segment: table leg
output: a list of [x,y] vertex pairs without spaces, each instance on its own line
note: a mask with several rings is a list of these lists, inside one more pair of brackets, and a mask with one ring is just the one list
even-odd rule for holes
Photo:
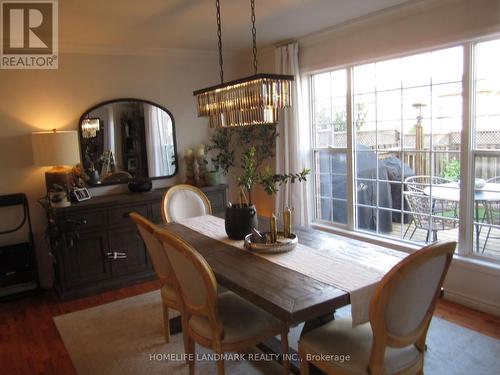
[[302,329],[301,333],[301,337],[308,332],[325,324],[335,319],[334,315],[335,311],[333,311],[333,312],[313,319],[311,320],[306,321]]

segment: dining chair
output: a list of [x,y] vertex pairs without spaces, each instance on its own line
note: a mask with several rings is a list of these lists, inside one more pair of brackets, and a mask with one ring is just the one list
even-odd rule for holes
[[[431,244],[409,255],[390,270],[379,283],[370,302],[368,323],[352,327],[352,319],[341,319],[332,321],[303,335],[299,342],[299,355],[301,359],[301,375],[309,375],[309,362],[329,374],[423,374],[423,368],[426,336],[440,291],[456,246],[456,242],[450,241]],[[350,354],[349,360],[335,360],[338,354]],[[329,354],[331,360],[324,360]]]
[[453,181],[440,177],[422,176],[413,176],[405,179],[404,182],[407,188],[404,195],[412,215],[412,220],[409,224],[404,234],[405,237],[413,222],[414,228],[410,236],[411,240],[417,229],[421,229],[426,231],[426,242],[429,242],[431,234],[433,242],[437,241],[437,231],[455,229],[458,225],[458,206],[456,202],[434,198],[425,193],[425,188],[434,185],[446,183],[452,183]]
[[165,223],[173,222],[183,218],[186,218],[205,215],[212,214],[212,210],[210,202],[205,194],[199,189],[191,185],[183,184],[179,184],[169,188],[164,195],[162,201],[162,218]]
[[[488,225],[489,225],[487,235],[482,249],[482,253],[484,253],[489,239],[492,238],[500,238],[498,237],[491,237],[491,233],[492,227],[491,225],[500,226],[500,201],[484,201],[485,213],[485,218]],[[488,183],[500,183],[500,176],[496,176],[485,181]]]
[[139,232],[144,242],[156,274],[161,284],[161,294],[163,309],[163,322],[165,341],[168,343],[170,339],[169,314],[169,308],[179,311],[181,310],[181,302],[176,290],[174,276],[168,259],[164,251],[162,244],[154,234],[157,228],[152,222],[137,213],[133,212],[129,215],[136,225]]
[[224,375],[224,362],[223,353],[229,351],[240,351],[281,334],[281,347],[284,372],[289,374],[288,347],[288,335],[289,327],[283,322],[246,300],[231,292],[217,294],[217,282],[214,274],[208,263],[196,250],[183,240],[166,229],[162,228],[154,233],[161,240],[173,270],[183,306],[182,311],[183,327],[187,327],[188,335],[189,373],[193,375],[195,367],[195,343],[212,350],[217,353],[217,375]]

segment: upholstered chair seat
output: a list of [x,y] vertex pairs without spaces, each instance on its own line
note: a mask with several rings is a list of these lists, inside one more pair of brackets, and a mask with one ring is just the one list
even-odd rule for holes
[[212,212],[211,206],[209,201],[205,194],[199,189],[193,186],[184,184],[179,184],[169,188],[162,199],[162,218],[165,223],[174,222],[184,218],[194,217],[211,214]]
[[[327,355],[331,361],[331,367],[335,367],[341,372],[352,374],[369,374],[368,370],[373,338],[372,330],[369,323],[367,323],[353,327],[351,319],[339,319],[328,323],[313,331],[305,335],[301,340],[302,345],[305,351],[312,356],[317,355]],[[423,361],[423,356],[415,346],[412,344],[403,348],[386,348],[384,359],[385,370],[384,374],[398,374],[403,370],[417,365],[419,361]],[[343,361],[335,360],[335,355],[350,355],[350,361]]]
[[[221,342],[223,351],[226,345],[232,346],[236,343],[246,341],[253,338],[261,332],[267,332],[271,330],[280,330],[283,323],[274,317],[258,307],[235,294],[229,291],[218,295],[217,300],[218,311],[221,322],[224,329],[224,334]],[[204,316],[194,315],[189,319],[189,328],[193,334],[200,336],[208,340],[213,340],[214,336],[211,323],[208,318]]]

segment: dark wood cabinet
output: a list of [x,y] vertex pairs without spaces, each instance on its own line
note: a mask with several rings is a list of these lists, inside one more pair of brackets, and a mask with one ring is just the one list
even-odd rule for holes
[[[95,197],[87,201],[74,204],[64,208],[52,208],[45,205],[47,212],[52,255],[54,260],[55,280],[54,286],[61,298],[71,298],[111,289],[154,278],[154,273],[145,247],[133,223],[127,215],[131,212],[137,212],[156,223],[161,223],[161,199],[166,189],[159,189],[145,193],[128,193]],[[202,188],[211,202],[214,214],[223,214],[227,201],[226,185]]]

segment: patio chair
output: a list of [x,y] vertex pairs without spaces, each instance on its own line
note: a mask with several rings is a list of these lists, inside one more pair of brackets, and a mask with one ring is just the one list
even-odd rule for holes
[[412,224],[415,226],[410,236],[410,240],[418,228],[427,231],[426,239],[426,243],[429,242],[431,233],[433,241],[437,241],[437,232],[441,230],[449,230],[458,227],[458,211],[457,202],[433,198],[425,192],[425,188],[434,185],[454,182],[441,177],[421,176],[413,176],[405,179],[407,190],[405,193],[405,197],[408,203],[412,216],[412,220],[409,224],[405,232],[403,237],[405,237]]
[[[488,225],[492,225],[500,226],[500,201],[484,201],[485,211],[485,218]],[[483,247],[482,252],[483,254],[485,250],[490,236],[492,227],[489,226],[486,238]],[[485,181],[488,183],[500,183],[500,176],[496,176]],[[498,237],[491,237],[494,238],[500,238]]]

